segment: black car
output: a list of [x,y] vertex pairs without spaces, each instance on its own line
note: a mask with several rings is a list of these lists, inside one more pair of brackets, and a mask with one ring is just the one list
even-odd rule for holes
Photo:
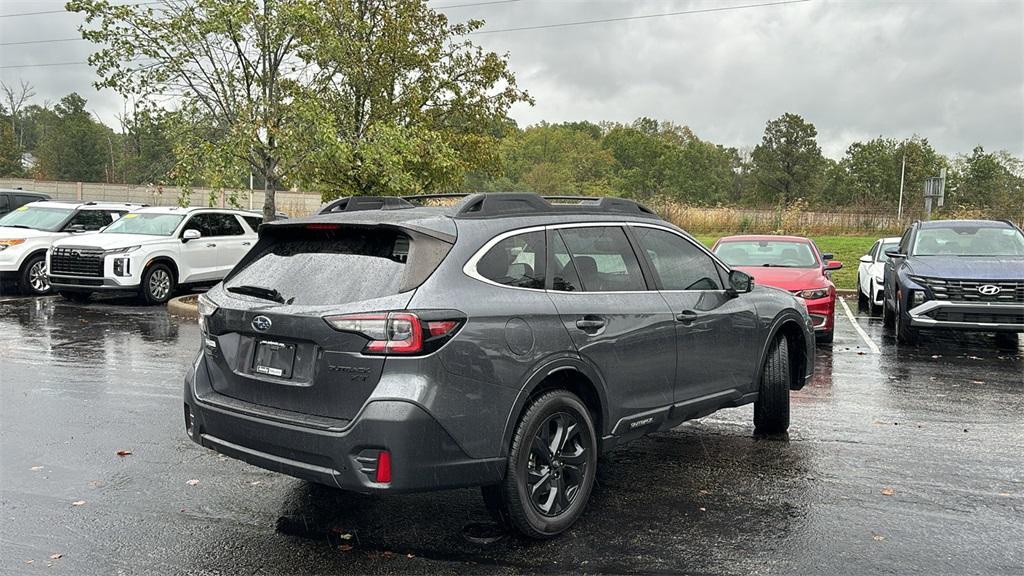
[[1024,332],[1024,235],[1018,227],[1008,221],[962,220],[914,222],[902,235],[898,249],[885,252],[891,258],[885,265],[883,315],[884,325],[895,330],[898,343],[913,343],[921,329],[941,329],[995,332],[1001,342],[1016,346],[1018,333]]
[[555,205],[534,194],[478,194],[450,207],[424,207],[399,198],[339,202],[324,214],[261,225],[258,242],[222,283],[200,298],[201,349],[185,379],[184,411],[187,434],[198,444],[264,468],[357,492],[404,492],[482,485],[488,507],[500,521],[533,538],[552,537],[577,520],[590,495],[599,454],[621,443],[726,408],[753,403],[756,432],[782,434],[789,426],[790,390],[802,388],[813,369],[814,332],[806,306],[789,292],[753,285],[750,276],[730,268],[689,235],[635,202],[607,197]]
[[0,189],[0,217],[22,206],[33,202],[40,201],[51,200],[50,196],[46,194],[37,192],[26,191],[18,189]]

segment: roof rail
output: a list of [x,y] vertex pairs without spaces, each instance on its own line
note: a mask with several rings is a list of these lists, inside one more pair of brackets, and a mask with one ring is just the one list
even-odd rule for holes
[[[554,196],[544,197],[531,193],[482,193],[467,196],[460,204],[456,217],[465,218],[489,218],[507,216],[518,216],[536,214],[603,214],[614,213],[655,218],[660,218],[652,210],[632,200],[609,197],[600,198],[572,196]],[[557,202],[572,201],[576,204],[552,204],[549,199]]]
[[323,214],[339,212],[349,212],[371,210],[385,210],[406,209],[415,207],[415,205],[400,197],[390,196],[353,196],[339,199],[331,202],[319,209],[315,214]]

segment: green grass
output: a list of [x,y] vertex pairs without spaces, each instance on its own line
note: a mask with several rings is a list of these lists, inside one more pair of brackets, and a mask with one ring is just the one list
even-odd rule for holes
[[[822,252],[830,252],[834,254],[834,259],[843,263],[844,267],[833,273],[833,281],[838,289],[856,289],[856,276],[859,263],[859,258],[868,252],[872,245],[878,238],[874,236],[811,236]],[[719,238],[728,234],[703,234],[694,236],[709,248]]]

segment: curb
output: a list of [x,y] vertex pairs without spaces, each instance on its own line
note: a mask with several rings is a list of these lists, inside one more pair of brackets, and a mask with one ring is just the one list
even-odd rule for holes
[[198,319],[198,310],[197,301],[198,295],[194,294],[179,296],[168,301],[167,306],[168,313],[173,316],[190,319]]

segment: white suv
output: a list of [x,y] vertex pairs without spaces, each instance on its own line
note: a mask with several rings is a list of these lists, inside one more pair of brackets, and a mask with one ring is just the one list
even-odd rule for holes
[[55,243],[48,254],[49,280],[55,290],[69,300],[86,301],[94,291],[136,291],[146,303],[154,304],[166,302],[177,287],[212,284],[221,280],[258,240],[256,230],[263,219],[258,213],[228,209],[203,208],[154,207],[140,209],[127,214],[98,234],[83,238],[71,238]]
[[138,209],[141,205],[116,203],[37,201],[19,207],[0,218],[0,280],[6,283],[16,283],[21,292],[33,295],[42,295],[50,291],[46,273],[46,252],[55,241],[73,236],[77,239],[88,233],[98,231],[132,210]]

